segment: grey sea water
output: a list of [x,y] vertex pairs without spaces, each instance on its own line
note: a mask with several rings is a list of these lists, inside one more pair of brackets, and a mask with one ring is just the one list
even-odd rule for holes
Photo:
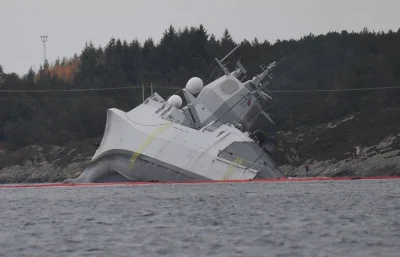
[[200,184],[182,185],[176,184],[129,186],[16,189],[0,189],[1,198],[0,205],[1,228],[0,239],[0,256],[156,256],[307,256],[400,256],[400,180],[356,180],[348,181],[212,184]]

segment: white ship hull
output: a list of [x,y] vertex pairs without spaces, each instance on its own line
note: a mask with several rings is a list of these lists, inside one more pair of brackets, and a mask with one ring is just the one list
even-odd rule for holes
[[231,73],[216,59],[225,75],[215,80],[204,87],[201,78],[191,78],[182,91],[186,101],[186,106],[182,107],[182,97],[173,94],[166,102],[157,92],[153,94],[140,105],[126,113],[117,109],[108,110],[105,130],[102,141],[93,158],[91,163],[77,179],[68,179],[64,182],[72,182],[151,181],[230,180],[250,180],[260,178],[279,178],[284,176],[271,158],[269,154],[276,146],[265,133],[259,130],[250,133],[251,127],[260,115],[273,122],[264,111],[264,106],[271,97],[260,90],[270,82],[263,80],[271,77],[269,73],[274,63],[266,68],[262,66],[262,73],[243,83],[239,78],[248,71],[237,61],[238,68]]
[[274,178],[283,177],[282,173],[272,160],[247,134],[229,125],[221,125],[217,128],[208,126],[201,130],[197,130],[164,120],[153,115],[150,108],[143,104],[127,113],[114,109],[108,110],[105,132],[101,143],[90,164],[78,178],[65,180],[65,182],[82,183],[94,182],[157,181],[225,180],[249,180],[259,178]]

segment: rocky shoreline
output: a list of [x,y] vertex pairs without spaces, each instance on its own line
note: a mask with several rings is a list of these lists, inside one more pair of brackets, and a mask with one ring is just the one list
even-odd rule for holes
[[[325,124],[309,127],[299,127],[292,131],[278,132],[276,138],[280,145],[273,155],[277,163],[288,177],[356,177],[379,176],[400,176],[400,142],[399,115],[397,110],[387,110],[378,116],[360,113],[353,115]],[[18,149],[14,149],[6,144],[0,144],[0,183],[39,183],[60,182],[66,179],[79,176],[89,162],[96,149],[96,143],[100,143],[100,137],[77,142],[71,142],[63,147],[57,146],[30,146]],[[368,121],[369,117],[373,119],[372,123]]]
[[3,145],[3,150],[0,150],[0,183],[39,183],[60,182],[68,178],[79,176],[89,162],[96,149],[95,144],[100,139],[90,139],[80,142],[71,142],[64,147],[56,146],[30,146],[14,150],[12,149],[7,149],[7,146]]
[[318,126],[300,127],[292,131],[278,132],[276,136],[280,146],[274,154],[274,158],[288,177],[344,177],[393,176],[400,175],[400,118],[398,109],[386,109],[374,111],[361,112],[324,124],[319,124]]

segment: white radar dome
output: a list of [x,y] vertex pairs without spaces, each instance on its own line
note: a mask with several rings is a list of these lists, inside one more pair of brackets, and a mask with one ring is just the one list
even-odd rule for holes
[[176,108],[180,108],[182,104],[182,98],[178,95],[172,95],[168,100],[167,102],[171,105],[175,107]]
[[194,95],[200,93],[203,88],[203,82],[200,78],[196,77],[193,77],[188,81],[186,85],[186,89],[192,94]]

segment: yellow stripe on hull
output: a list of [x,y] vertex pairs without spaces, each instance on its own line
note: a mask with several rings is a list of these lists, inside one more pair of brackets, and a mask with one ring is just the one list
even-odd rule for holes
[[171,126],[173,124],[170,122],[163,125],[162,125],[150,134],[145,140],[143,144],[139,146],[138,150],[134,152],[132,156],[129,161],[128,168],[131,169],[132,169],[137,159],[141,154],[151,143],[155,138],[165,130]]
[[235,163],[239,165],[241,165],[243,162],[243,160],[239,158],[235,158],[235,159],[229,166],[223,178],[225,180],[230,179],[233,174],[235,168],[236,168],[234,164],[232,163]]

